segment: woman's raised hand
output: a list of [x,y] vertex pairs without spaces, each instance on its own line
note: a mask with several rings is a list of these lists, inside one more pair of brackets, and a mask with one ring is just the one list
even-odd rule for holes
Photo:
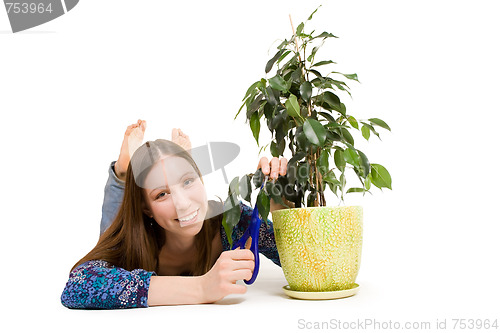
[[286,175],[287,169],[287,159],[285,158],[278,159],[277,157],[273,157],[270,162],[266,157],[262,157],[259,162],[257,169],[261,168],[264,175],[268,175],[272,179],[277,179],[279,175],[283,176]]
[[249,280],[252,276],[255,263],[253,253],[247,249],[235,249],[237,250],[226,251],[222,252],[214,265],[209,272],[202,276],[202,286],[204,303],[211,303],[219,300],[230,294],[242,294],[246,292],[247,288],[243,285],[235,284],[239,280]]

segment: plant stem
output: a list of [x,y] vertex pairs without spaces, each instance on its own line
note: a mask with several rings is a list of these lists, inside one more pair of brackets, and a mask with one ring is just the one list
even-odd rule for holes
[[312,153],[309,153],[308,160],[308,162],[311,167],[309,169],[309,184],[310,184],[314,183],[312,182],[312,178],[313,170],[312,172],[313,160]]
[[[294,40],[295,38],[296,53],[298,57],[299,61],[299,66],[301,66],[302,74],[304,81],[308,81],[307,78],[305,68],[305,60],[303,65],[302,63],[299,47],[298,40],[296,33],[296,31],[294,27],[292,19],[291,14],[289,14],[289,17],[292,29]],[[310,103],[307,103],[308,109],[308,116],[311,116],[311,108]]]
[[317,198],[318,198],[317,201],[319,201],[319,206],[322,206],[321,193],[320,185],[319,182],[320,172],[318,169],[317,164],[317,160],[319,157],[318,153],[316,153],[314,154],[315,162],[315,170],[316,180]]
[[289,17],[292,29],[294,40],[295,38],[295,43],[297,54],[299,58],[299,62],[301,62],[300,51],[299,53],[298,39],[296,34],[296,30],[295,30],[291,16],[291,14],[289,14]]
[[[326,206],[326,201],[324,196],[324,192],[322,184],[322,176],[321,172],[317,171],[317,182],[319,190],[318,192],[320,201],[320,206]],[[318,153],[317,151],[318,157],[320,154],[320,149],[318,149]]]

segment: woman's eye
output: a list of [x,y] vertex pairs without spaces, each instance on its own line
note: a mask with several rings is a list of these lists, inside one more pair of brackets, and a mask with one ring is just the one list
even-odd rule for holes
[[195,181],[192,179],[188,179],[184,181],[184,185],[186,186],[190,185]]
[[155,199],[157,200],[165,197],[169,194],[165,192],[160,192],[156,197]]

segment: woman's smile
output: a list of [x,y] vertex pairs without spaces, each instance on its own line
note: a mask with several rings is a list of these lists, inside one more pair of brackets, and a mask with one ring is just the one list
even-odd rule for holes
[[175,219],[180,222],[180,226],[183,227],[191,225],[197,222],[197,220],[199,209],[196,210],[196,211],[192,213],[181,218]]

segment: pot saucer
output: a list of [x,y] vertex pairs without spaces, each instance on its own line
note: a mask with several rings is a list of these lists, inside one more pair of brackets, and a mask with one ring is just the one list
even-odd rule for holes
[[327,300],[343,298],[349,297],[355,295],[359,289],[359,285],[355,283],[353,288],[349,289],[336,291],[316,292],[310,292],[294,291],[290,289],[289,285],[284,286],[283,289],[286,295],[293,298],[308,300]]

